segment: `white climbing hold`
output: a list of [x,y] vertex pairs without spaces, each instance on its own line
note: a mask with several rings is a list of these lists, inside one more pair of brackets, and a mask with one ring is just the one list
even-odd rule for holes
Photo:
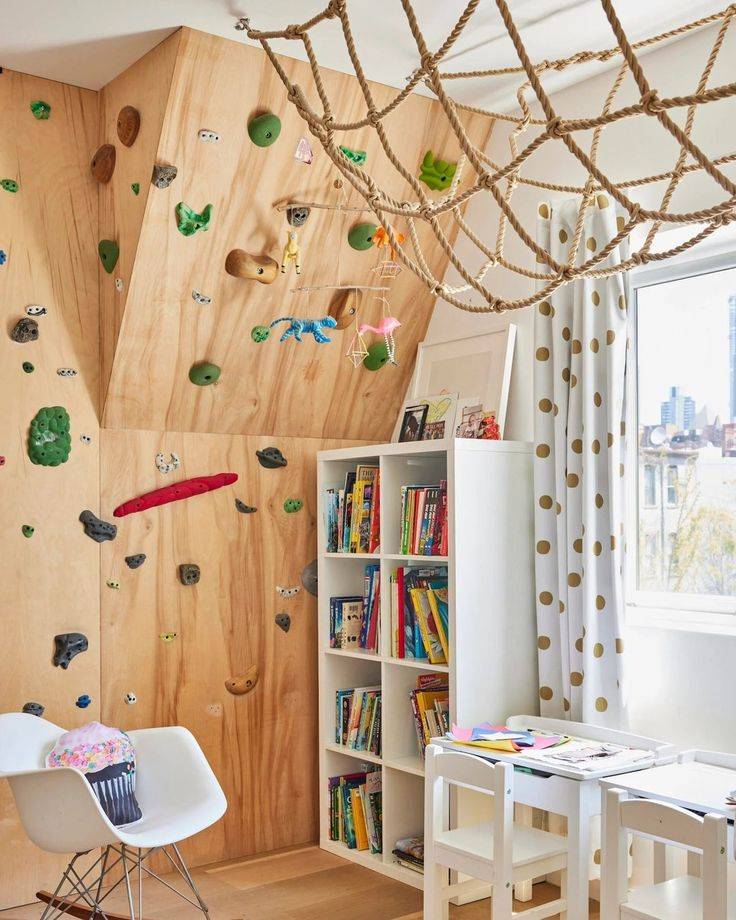
[[133,704],[137,703],[137,697],[134,692],[130,691],[125,694],[124,698],[124,702],[129,705],[133,705]]
[[192,299],[197,303],[201,305],[209,305],[212,301],[211,297],[203,294],[197,290],[192,290]]
[[277,586],[276,589],[277,594],[283,598],[290,598],[295,596],[300,590],[300,586],[296,586],[288,587]]
[[115,279],[115,285],[116,289],[118,292],[122,292],[124,287],[124,283],[123,279],[119,277]]
[[206,129],[201,129],[198,133],[199,139],[209,143],[216,143],[220,140],[219,134],[213,131]]
[[164,453],[160,452],[155,455],[155,464],[158,471],[165,474],[170,473],[179,468],[180,464],[180,458],[173,451],[170,455],[170,461],[166,461]]
[[39,305],[35,304],[31,304],[25,308],[26,315],[33,317],[46,315],[48,311],[47,311],[46,307]]
[[61,367],[57,369],[57,375],[64,377],[73,377],[77,376],[78,372],[76,369],[67,367]]
[[91,444],[92,440],[91,436],[90,436],[86,434],[81,434],[80,436],[80,440],[83,444],[87,445]]
[[108,580],[106,583],[109,588],[117,590],[120,586],[119,582]]

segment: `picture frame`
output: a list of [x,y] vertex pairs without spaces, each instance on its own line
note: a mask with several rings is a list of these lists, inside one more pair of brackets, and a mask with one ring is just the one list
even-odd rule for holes
[[398,432],[397,442],[416,442],[421,440],[422,435],[428,410],[428,406],[425,402],[421,404],[406,406],[404,407]]
[[392,438],[393,443],[406,441],[404,430],[408,413],[424,407],[423,421],[419,437],[411,439],[425,441],[429,440],[444,441],[454,436],[457,400],[457,393],[442,393],[408,400],[404,404],[399,414]]

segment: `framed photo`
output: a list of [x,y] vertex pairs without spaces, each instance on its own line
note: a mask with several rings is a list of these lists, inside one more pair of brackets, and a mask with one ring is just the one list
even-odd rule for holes
[[419,343],[415,371],[407,399],[417,403],[423,400],[426,393],[456,393],[461,400],[474,396],[487,414],[494,413],[503,437],[516,332],[516,326],[512,324],[502,330],[434,344]]
[[[455,416],[457,403],[457,394],[453,393],[448,394],[444,393],[438,395],[426,396],[411,400],[404,404],[398,418],[391,442],[403,442],[413,440],[441,440],[454,437]],[[424,407],[423,423],[419,437],[406,437],[404,433],[408,414],[416,412]]]
[[485,414],[483,406],[477,397],[473,396],[458,401],[456,416],[456,425],[455,436],[458,438],[478,438],[480,433],[481,425]]
[[413,442],[420,441],[424,430],[425,422],[428,410],[428,405],[424,402],[423,404],[405,407],[403,413],[398,438],[398,442]]

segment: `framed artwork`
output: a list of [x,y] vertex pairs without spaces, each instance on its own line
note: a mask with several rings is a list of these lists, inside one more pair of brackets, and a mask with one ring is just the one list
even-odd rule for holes
[[[402,406],[392,438],[392,442],[404,442],[410,440],[441,440],[454,437],[455,418],[457,402],[457,393],[424,396],[410,400]],[[419,437],[405,437],[404,433],[408,414],[416,411],[424,407],[423,421]]]
[[417,403],[426,398],[422,394],[433,393],[457,394],[459,400],[474,397],[488,415],[493,412],[503,437],[516,332],[516,326],[511,324],[503,330],[434,344],[419,343],[415,371],[407,399]]
[[478,438],[484,414],[483,406],[478,397],[472,396],[458,401],[456,417],[456,427],[455,436],[459,438]]
[[421,441],[428,409],[427,403],[418,405],[408,406],[404,408],[398,435],[398,442],[414,442]]

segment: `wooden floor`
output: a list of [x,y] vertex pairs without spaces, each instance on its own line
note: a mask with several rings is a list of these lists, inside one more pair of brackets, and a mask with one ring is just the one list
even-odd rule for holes
[[[202,895],[209,907],[211,920],[361,920],[422,920],[420,891],[341,859],[313,846],[196,869],[193,873]],[[152,879],[144,883],[144,917],[148,920],[185,920],[201,916]],[[490,900],[449,909],[452,920],[491,920]],[[40,917],[42,905],[34,904],[0,912],[0,920],[35,920]],[[544,883],[534,886],[534,900],[525,904],[514,903],[517,910],[551,900],[559,894],[557,889]],[[110,910],[126,913],[125,901],[114,893],[107,902]],[[591,920],[597,920],[599,914],[591,901]]]

